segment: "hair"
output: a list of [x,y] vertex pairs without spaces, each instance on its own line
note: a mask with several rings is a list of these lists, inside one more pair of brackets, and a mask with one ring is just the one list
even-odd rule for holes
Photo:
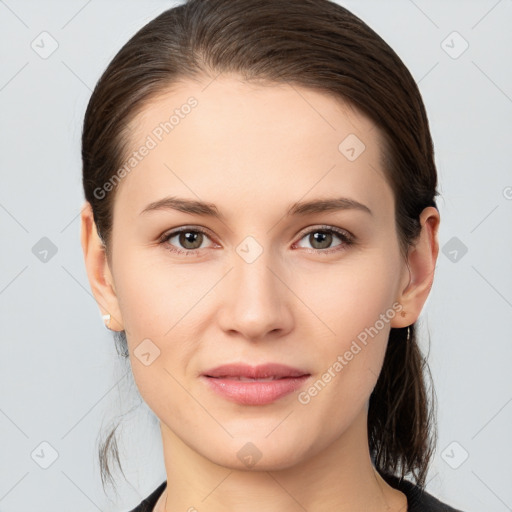
[[[385,178],[393,190],[396,228],[401,252],[404,259],[421,232],[419,217],[425,207],[436,207],[437,179],[433,146],[427,116],[420,92],[408,69],[389,45],[362,20],[345,8],[328,0],[190,0],[165,11],[141,28],[116,54],[98,81],[86,109],[82,137],[83,183],[86,200],[91,204],[96,227],[110,262],[113,210],[117,186],[100,198],[95,192],[113,177],[127,157],[130,140],[127,126],[146,105],[180,81],[216,76],[221,73],[236,73],[247,81],[260,80],[276,84],[295,84],[329,94],[364,113],[375,123],[382,141],[381,154]],[[410,339],[406,340],[407,328],[391,328],[382,370],[370,398],[368,416],[368,439],[371,458],[380,474],[403,478],[407,473],[423,488],[437,437],[435,418],[435,392],[428,398],[426,375],[431,376],[426,359],[420,352],[414,323],[410,328]],[[103,486],[107,478],[113,481],[108,458],[113,457],[121,470],[115,434],[116,425],[99,449],[99,458]],[[115,336],[119,355],[128,358],[126,335],[123,331]]]

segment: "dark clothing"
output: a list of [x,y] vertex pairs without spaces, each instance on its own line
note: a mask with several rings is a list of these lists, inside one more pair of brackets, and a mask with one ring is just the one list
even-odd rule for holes
[[[404,493],[407,496],[408,506],[407,512],[462,512],[443,503],[416,485],[404,479],[400,481],[397,477],[386,475],[381,475],[388,484]],[[167,482],[165,481],[135,508],[131,512],[152,512],[155,505],[158,499],[166,487]]]
[[400,479],[391,475],[381,474],[382,478],[392,487],[402,492],[406,495],[408,503],[407,512],[463,512],[458,509],[453,508],[446,504],[440,501],[436,498],[428,493],[418,486],[404,479],[400,481]]

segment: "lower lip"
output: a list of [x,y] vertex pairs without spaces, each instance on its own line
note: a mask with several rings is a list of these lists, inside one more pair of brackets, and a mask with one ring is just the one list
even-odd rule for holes
[[278,379],[271,381],[242,381],[225,378],[217,378],[202,376],[208,383],[213,390],[229,400],[244,405],[263,405],[268,404],[291,393],[301,387],[310,375],[305,375],[301,377],[293,377]]

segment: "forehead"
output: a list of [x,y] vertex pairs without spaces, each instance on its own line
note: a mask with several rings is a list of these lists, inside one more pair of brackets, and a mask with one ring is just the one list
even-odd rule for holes
[[[239,143],[245,134],[259,135],[255,140],[245,136],[246,145],[271,142],[292,144],[299,150],[297,143],[304,142],[304,137],[311,137],[314,132],[327,143],[335,143],[345,134],[356,133],[371,143],[379,137],[379,132],[370,118],[347,102],[329,93],[304,87],[297,84],[262,81],[245,81],[236,75],[222,75],[213,79],[204,78],[200,81],[179,81],[167,90],[145,102],[129,126],[133,143],[140,141],[149,133],[159,142],[172,132],[176,137],[188,128],[195,131],[197,135],[208,131],[208,138],[213,142],[218,138],[224,138],[228,135],[236,135]],[[291,132],[282,132],[286,127],[292,128]]]
[[121,183],[116,202],[128,204],[138,213],[146,204],[167,194],[203,199],[218,204],[231,201],[233,207],[255,203],[259,209],[278,205],[277,199],[282,198],[285,206],[308,195],[346,195],[362,202],[384,207],[386,202],[392,202],[392,195],[384,177],[380,161],[381,149],[380,131],[371,120],[359,111],[330,94],[296,85],[243,81],[239,76],[223,76],[213,79],[179,82],[166,92],[146,103],[129,125],[129,155],[138,152]]

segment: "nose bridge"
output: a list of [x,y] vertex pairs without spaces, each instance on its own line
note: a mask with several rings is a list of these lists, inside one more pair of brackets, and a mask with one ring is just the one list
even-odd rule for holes
[[270,269],[276,264],[272,262],[270,250],[262,250],[261,253],[250,243],[243,242],[237,249],[237,256],[234,262],[234,274],[235,286],[240,298],[247,296],[251,304],[259,298],[269,300],[276,298],[277,288],[276,277]]
[[287,306],[286,287],[275,274],[279,274],[276,261],[272,256],[271,251],[266,249],[253,237],[247,237],[236,247],[233,256],[233,269],[230,273],[228,291],[229,296],[224,303],[224,309],[221,314],[222,327],[227,330],[235,330],[251,338],[259,338],[276,329],[285,330],[289,328],[291,320],[291,314]]

